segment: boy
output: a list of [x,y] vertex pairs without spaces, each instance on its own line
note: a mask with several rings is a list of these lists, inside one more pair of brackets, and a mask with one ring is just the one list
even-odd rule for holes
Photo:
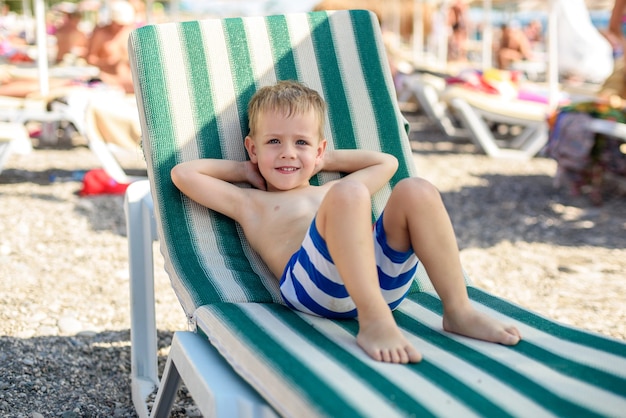
[[[244,162],[202,159],[181,163],[172,170],[172,180],[181,191],[198,203],[232,218],[240,224],[248,241],[280,281],[281,293],[287,305],[304,312],[334,318],[359,317],[357,344],[374,360],[396,363],[419,362],[422,356],[405,337],[396,324],[391,312],[401,301],[409,288],[418,262],[416,253],[427,270],[444,306],[443,327],[448,331],[484,340],[512,345],[520,340],[517,328],[505,325],[474,310],[468,299],[452,226],[437,190],[429,183],[417,177],[403,180],[394,188],[385,209],[372,230],[371,221],[371,195],[385,185],[397,169],[397,160],[392,155],[364,150],[341,150],[327,151],[323,131],[325,103],[318,93],[296,82],[286,81],[260,89],[249,103],[249,133],[244,142],[251,161]],[[318,186],[309,185],[309,179],[321,170],[346,173],[346,177]],[[232,183],[248,182],[255,188],[240,188]]]

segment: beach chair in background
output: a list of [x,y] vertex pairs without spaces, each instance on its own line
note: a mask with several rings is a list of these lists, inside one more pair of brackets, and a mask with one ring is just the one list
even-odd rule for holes
[[[57,126],[62,121],[75,124],[82,119],[82,114],[76,114],[65,104],[56,105],[37,95],[22,98],[5,96],[0,96],[0,174],[6,161],[12,153],[27,154],[32,151],[32,142],[27,127],[28,122],[34,122],[51,126]],[[39,137],[40,143],[56,143],[58,139],[56,129],[48,129],[49,136],[45,135],[43,128]]]
[[103,89],[91,92],[85,96],[71,97],[75,101],[85,101],[82,105],[84,117],[81,133],[87,141],[90,150],[95,154],[106,173],[119,184],[128,184],[145,178],[145,163],[141,149],[141,136],[138,112],[135,98],[131,95],[126,95],[121,91]]
[[[548,128],[547,123],[548,107],[544,104],[526,100],[508,99],[500,95],[481,92],[458,85],[447,86],[445,77],[424,73],[414,73],[405,77],[397,99],[402,102],[413,98],[431,122],[451,138],[468,138],[483,152],[491,157],[524,159],[533,157],[542,150],[548,140]],[[501,135],[495,130],[498,126],[507,128],[507,132]]]
[[0,122],[0,174],[1,174],[5,163],[12,153],[28,154],[32,149],[32,145],[27,130],[22,124],[9,122]]
[[20,97],[0,96],[0,120],[4,121],[24,124],[29,121],[37,121],[46,122],[59,120],[66,115],[59,112],[47,109],[48,102],[46,99],[38,97]]
[[[548,141],[548,127],[547,120],[549,109],[547,104],[527,100],[511,99],[496,95],[476,91],[460,86],[451,86],[444,91],[441,98],[454,112],[474,143],[478,147],[489,156],[497,158],[506,158],[525,159],[532,158],[542,150]],[[490,124],[498,124],[511,127],[520,131],[504,137],[497,137]]]
[[419,73],[415,73],[409,74],[404,77],[398,94],[398,99],[400,103],[408,102],[412,99],[415,100],[420,110],[426,115],[430,122],[436,126],[444,133],[450,137],[455,138],[469,138],[469,132],[461,126],[458,120],[450,110],[449,105],[440,98],[446,87],[446,81],[444,76],[439,76],[426,73]]
[[[167,417],[181,380],[204,416],[237,417],[295,416],[299,417],[510,416],[542,416],[621,415],[626,407],[626,343],[559,324],[469,285],[467,290],[477,308],[519,327],[525,339],[512,348],[453,335],[442,331],[442,308],[424,270],[420,269],[407,298],[393,314],[400,326],[425,357],[420,364],[394,365],[372,361],[356,344],[357,322],[352,320],[329,320],[292,311],[282,304],[277,281],[247,243],[238,224],[199,205],[182,195],[171,181],[170,170],[179,162],[203,157],[245,160],[243,140],[248,131],[247,104],[256,89],[283,79],[296,79],[319,91],[329,105],[325,135],[331,148],[365,148],[391,153],[399,159],[399,171],[373,199],[374,216],[379,215],[392,186],[404,177],[416,175],[404,119],[399,109],[376,16],[368,11],[336,11],[148,25],[135,30],[130,37],[130,52],[149,180],[132,183],[126,192],[126,203],[131,286],[132,396],[139,416],[148,416],[147,396],[158,387],[151,414]],[[175,332],[163,375],[158,377],[153,271],[153,241],[158,238],[168,275],[189,322],[189,330]],[[340,174],[320,173],[312,180],[315,185],[336,178]]]
[[[70,124],[78,134],[87,140],[88,145],[98,159],[108,175],[121,184],[126,184],[139,179],[145,179],[145,176],[128,173],[125,169],[124,162],[130,162],[135,171],[145,171],[145,167],[139,146],[140,131],[136,103],[133,95],[124,96],[124,92],[104,85],[86,86],[78,85],[58,89],[43,97],[35,93],[24,98],[8,97],[4,96],[0,97],[0,121],[25,126],[32,122],[41,124],[41,131],[38,135],[39,145],[57,145],[60,138],[61,124]],[[8,157],[8,147],[2,147],[4,158]],[[17,129],[12,129],[11,133],[15,135]],[[8,132],[2,136],[7,137]]]
[[[18,97],[0,96],[0,121],[10,122],[25,125],[30,122],[35,122],[44,124],[57,125],[61,122],[69,123],[74,125],[78,128],[82,121],[83,116],[82,112],[78,112],[73,108],[64,103],[64,98],[76,91],[82,91],[84,87],[69,87],[52,91],[48,95],[44,96],[35,93],[31,94],[26,97]],[[58,140],[55,129],[49,129],[50,132],[49,137],[42,137],[41,140],[46,143],[54,143]]]

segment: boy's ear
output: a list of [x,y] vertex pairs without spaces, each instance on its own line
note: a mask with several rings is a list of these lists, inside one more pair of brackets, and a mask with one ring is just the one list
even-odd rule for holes
[[256,148],[253,140],[250,136],[246,136],[244,141],[244,145],[248,153],[249,157],[252,162],[256,164],[257,162]]
[[324,138],[323,138],[319,141],[318,148],[317,157],[318,161],[322,159],[325,153],[325,151],[327,144],[327,140]]

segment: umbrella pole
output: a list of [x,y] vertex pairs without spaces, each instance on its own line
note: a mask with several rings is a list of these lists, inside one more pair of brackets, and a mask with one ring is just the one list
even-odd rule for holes
[[39,86],[40,94],[44,96],[48,95],[49,91],[48,66],[48,57],[47,36],[45,24],[45,11],[44,0],[36,0],[35,3],[36,31],[36,40],[38,55],[38,68]]
[[412,39],[413,53],[413,62],[423,66],[424,52],[424,27],[423,4],[423,0],[414,0],[413,9],[413,35]]
[[552,111],[558,106],[559,86],[559,82],[558,78],[559,72],[558,67],[558,34],[557,3],[558,0],[550,0],[550,10],[548,24],[548,73],[549,101],[549,107]]
[[493,67],[493,56],[492,52],[493,38],[492,15],[492,0],[483,0],[483,13],[482,54],[482,69],[486,70]]

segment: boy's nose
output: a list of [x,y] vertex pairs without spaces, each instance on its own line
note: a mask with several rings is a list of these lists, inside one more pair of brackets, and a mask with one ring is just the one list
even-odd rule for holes
[[295,147],[294,147],[289,144],[285,144],[282,148],[281,157],[284,158],[294,158],[296,154],[295,151]]

